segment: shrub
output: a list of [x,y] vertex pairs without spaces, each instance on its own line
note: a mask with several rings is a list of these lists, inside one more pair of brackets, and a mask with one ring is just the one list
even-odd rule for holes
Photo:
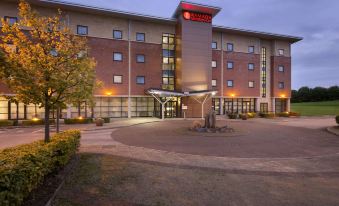
[[38,141],[33,143],[6,149],[0,151],[0,196],[0,205],[21,205],[23,201],[29,194],[33,190],[37,188],[48,174],[66,165],[74,154],[75,154],[80,143],[80,131],[76,130],[70,130],[54,135],[49,143],[45,143],[42,141]]
[[229,119],[237,119],[238,115],[239,114],[233,113],[229,113],[228,115]]
[[13,126],[14,126],[14,121],[8,120],[0,120],[0,127]]
[[104,119],[104,123],[110,123],[110,118],[108,117],[105,117],[101,119]]
[[289,116],[292,117],[290,116],[298,117],[302,115],[298,112],[289,112]]
[[243,120],[247,120],[248,116],[246,113],[242,113],[244,114],[239,114],[239,118],[241,118]]
[[269,113],[259,113],[259,116],[263,118],[274,118],[275,116],[275,114],[271,112],[267,112]]
[[339,115],[337,115],[335,119],[336,119],[336,123],[339,124]]
[[283,112],[279,113],[276,113],[276,116],[281,117],[289,117],[289,115],[290,117],[289,112]]
[[255,118],[257,114],[254,112],[249,112],[248,114],[247,112],[247,117],[250,118]]
[[[43,119],[39,119],[37,120],[24,120],[20,123],[24,126],[28,126],[39,125],[44,125],[45,120]],[[51,119],[49,120],[50,124],[55,124],[55,120],[53,119]]]
[[71,119],[64,119],[64,123],[67,124],[88,124],[93,122],[93,119],[91,118],[75,118]]

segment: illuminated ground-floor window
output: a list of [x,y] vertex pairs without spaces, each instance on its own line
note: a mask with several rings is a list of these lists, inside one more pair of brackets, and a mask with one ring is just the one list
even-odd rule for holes
[[277,113],[286,112],[287,110],[287,99],[281,99],[277,98],[279,99],[275,99],[275,112]]
[[212,109],[215,111],[216,115],[220,115],[220,99],[218,98],[212,98]]
[[227,98],[225,99],[224,100],[224,112],[225,114],[230,113],[243,113],[252,112],[256,112],[255,98]]

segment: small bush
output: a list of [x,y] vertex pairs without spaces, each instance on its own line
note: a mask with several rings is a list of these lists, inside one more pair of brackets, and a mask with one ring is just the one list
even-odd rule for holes
[[91,118],[80,118],[82,119],[78,118],[73,118],[75,119],[64,119],[64,123],[67,124],[88,124],[93,122],[93,119]]
[[238,115],[239,114],[233,113],[229,113],[228,115],[229,119],[237,119]]
[[259,116],[263,118],[274,118],[275,116],[275,114],[271,112],[267,113],[259,113]]
[[0,127],[13,126],[14,126],[14,121],[8,120],[0,120]]
[[255,118],[257,114],[254,112],[249,112],[248,114],[247,112],[247,117],[250,118]]
[[246,113],[242,113],[244,114],[239,114],[239,118],[241,118],[243,120],[247,120],[248,116]]
[[335,119],[336,119],[336,123],[339,124],[339,115],[337,115]]
[[110,123],[110,118],[108,117],[105,117],[101,119],[104,119],[104,123]]
[[298,112],[289,112],[289,116],[292,117],[290,116],[297,117],[298,117],[302,115]]
[[[24,126],[28,126],[39,125],[44,125],[45,121],[44,119],[39,119],[37,120],[24,120],[20,123]],[[55,124],[55,120],[54,119],[50,119],[49,122],[51,124]]]
[[289,115],[290,117],[289,112],[283,112],[279,113],[276,113],[276,116],[281,117],[289,117]]
[[75,154],[80,144],[80,131],[76,130],[70,130],[54,135],[49,143],[45,143],[42,141],[38,141],[33,143],[6,149],[0,151],[0,196],[0,205],[21,205],[24,199],[29,195],[31,191],[37,188],[43,181],[46,176],[52,172],[66,165],[74,154]]

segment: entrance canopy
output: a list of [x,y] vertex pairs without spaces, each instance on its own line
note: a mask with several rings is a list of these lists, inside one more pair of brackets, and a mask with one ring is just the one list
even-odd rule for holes
[[152,89],[152,88],[147,90],[147,93],[152,95],[156,95],[160,97],[178,97],[195,96],[210,95],[214,96],[218,91],[211,90],[193,91],[187,92],[183,92],[167,90],[157,89]]

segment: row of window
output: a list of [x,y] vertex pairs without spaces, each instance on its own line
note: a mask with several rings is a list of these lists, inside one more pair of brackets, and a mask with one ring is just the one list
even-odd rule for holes
[[[81,25],[77,25],[77,34],[80,35],[84,36],[88,35],[88,26]],[[123,34],[121,30],[113,30],[113,38],[116,39],[121,39],[123,38]],[[141,42],[145,42],[145,33],[137,32],[136,35],[136,41]]]
[[[227,87],[234,87],[234,80],[227,80]],[[254,88],[255,86],[255,81],[248,81],[248,87],[250,88]],[[278,88],[280,89],[284,89],[285,87],[284,82],[278,82]],[[212,83],[211,81],[212,87],[216,87],[217,85],[217,80],[213,79],[212,78]]]
[[[122,84],[123,82],[123,76],[121,75],[114,75],[113,78],[113,83],[116,84]],[[136,83],[139,84],[145,84],[145,76],[137,76],[136,79]]]
[[[113,61],[121,61],[123,60],[123,56],[122,53],[118,52],[114,52],[113,55]],[[145,63],[145,55],[141,54],[137,54],[136,57],[136,62],[139,63]]]
[[[234,62],[230,61],[228,61],[227,64],[227,69],[233,69],[234,67]],[[249,63],[248,66],[248,70],[254,70],[255,68],[255,64],[253,63]],[[280,72],[284,72],[284,66],[280,65],[278,67],[278,71]],[[212,63],[212,68],[216,68],[217,66],[217,61],[213,60]]]
[[[234,44],[232,43],[226,43],[226,51],[233,52],[234,50]],[[254,53],[255,51],[255,46],[248,46],[248,53]],[[278,49],[278,55],[280,56],[284,56],[284,49]],[[211,49],[216,49],[218,48],[217,43],[218,42],[212,42],[211,47],[213,48]]]

